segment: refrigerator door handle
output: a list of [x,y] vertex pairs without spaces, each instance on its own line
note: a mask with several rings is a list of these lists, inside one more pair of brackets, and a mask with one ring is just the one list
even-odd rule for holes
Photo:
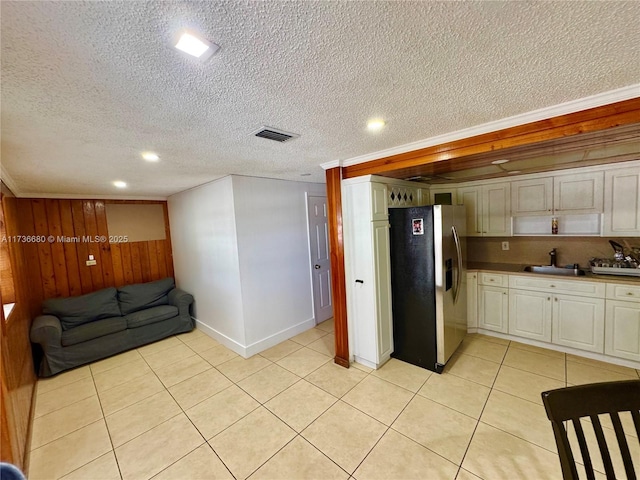
[[460,240],[455,226],[452,226],[452,233],[456,248],[458,269],[456,281],[456,287],[454,292],[454,304],[457,303],[458,298],[461,285],[463,265],[463,262],[461,250]]

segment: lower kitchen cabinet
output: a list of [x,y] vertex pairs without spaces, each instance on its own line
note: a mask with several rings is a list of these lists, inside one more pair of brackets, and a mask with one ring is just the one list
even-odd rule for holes
[[552,308],[551,294],[542,292],[511,289],[509,291],[509,325],[508,332],[511,334],[546,342],[551,342]]
[[[640,363],[640,284],[634,281],[611,283],[587,280],[573,280],[565,277],[509,274],[481,270],[469,272],[467,276],[469,321],[468,328],[472,331],[501,332],[516,341],[520,338],[525,338],[546,344],[552,349],[556,345],[599,354],[602,360],[615,362],[616,358]],[[576,350],[556,349],[579,354]]]
[[570,295],[562,295],[554,294],[553,299],[552,316],[552,343],[598,353],[604,353],[604,338],[605,304],[604,300]]
[[508,297],[508,288],[485,285],[478,285],[478,328],[504,333],[508,333],[509,304]]
[[607,299],[606,304],[605,354],[614,356],[631,360],[640,361],[640,303],[614,300]]

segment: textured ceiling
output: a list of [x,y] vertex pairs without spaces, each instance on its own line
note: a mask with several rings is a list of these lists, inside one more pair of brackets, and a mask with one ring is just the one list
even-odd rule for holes
[[[97,195],[166,196],[228,174],[323,182],[321,163],[344,160],[492,121],[640,83],[640,2],[478,2],[238,1],[193,2],[71,2],[0,2],[2,82],[2,166],[20,193]],[[222,48],[206,65],[182,57],[168,45],[173,34],[182,27],[194,28]],[[250,136],[262,124],[301,134],[299,138],[285,144]],[[385,118],[388,126],[377,136],[365,131],[366,120],[379,116]],[[144,149],[158,152],[162,160],[155,164],[145,163],[138,154]],[[129,182],[127,190],[115,191],[110,183],[117,178]]]

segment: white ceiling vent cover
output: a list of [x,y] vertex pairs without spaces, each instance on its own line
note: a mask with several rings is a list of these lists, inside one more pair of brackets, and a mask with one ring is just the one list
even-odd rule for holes
[[273,128],[271,127],[264,126],[252,134],[255,136],[276,141],[281,142],[285,142],[299,137],[300,135]]

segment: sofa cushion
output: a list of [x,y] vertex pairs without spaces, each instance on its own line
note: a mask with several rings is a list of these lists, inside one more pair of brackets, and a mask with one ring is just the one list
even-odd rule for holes
[[124,315],[151,307],[168,304],[168,292],[175,287],[174,279],[170,277],[164,279],[152,282],[124,286],[118,288],[118,299],[123,316]]
[[112,317],[83,324],[63,332],[61,338],[61,342],[63,346],[68,346],[73,345],[114,333],[127,329],[127,323],[125,317]]
[[90,322],[111,317],[117,317],[122,315],[117,298],[117,290],[111,287],[88,294],[74,297],[49,299],[43,302],[43,313],[56,316],[60,319],[63,331]]
[[161,305],[158,306],[135,312],[129,314],[124,317],[127,323],[127,328],[134,328],[158,322],[178,316],[178,308],[170,305]]

